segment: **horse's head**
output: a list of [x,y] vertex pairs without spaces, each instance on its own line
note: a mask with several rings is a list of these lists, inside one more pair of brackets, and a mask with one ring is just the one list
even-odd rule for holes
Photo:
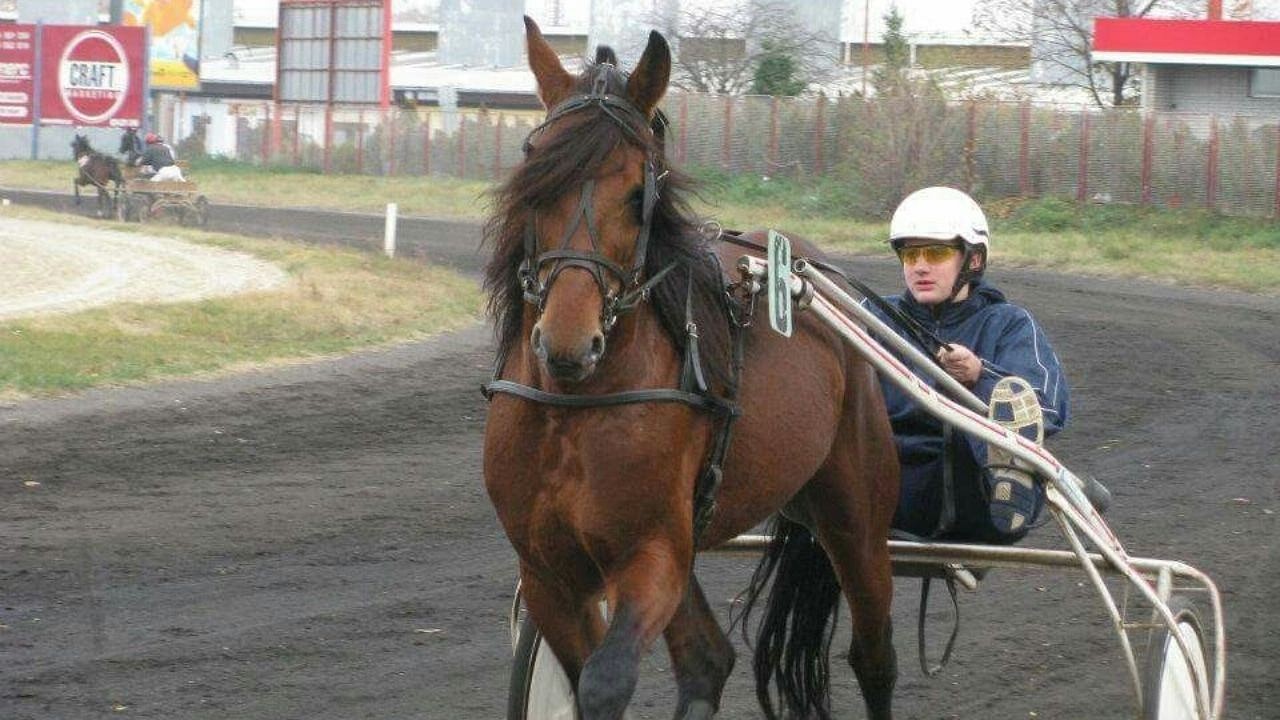
[[591,375],[605,352],[606,340],[619,315],[643,300],[656,277],[646,277],[645,261],[653,215],[665,169],[660,142],[653,129],[655,109],[667,86],[671,63],[669,47],[661,35],[653,31],[643,55],[630,75],[618,70],[614,52],[604,46],[579,77],[568,74],[532,19],[526,18],[528,57],[547,116],[525,142],[525,160],[500,192],[505,218],[500,221],[505,235],[519,235],[521,261],[517,274],[524,299],[536,307],[537,318],[529,337],[531,347],[548,372],[559,381],[578,382]]
[[84,135],[76,134],[71,144],[74,158],[78,159],[83,156],[92,152],[88,138]]

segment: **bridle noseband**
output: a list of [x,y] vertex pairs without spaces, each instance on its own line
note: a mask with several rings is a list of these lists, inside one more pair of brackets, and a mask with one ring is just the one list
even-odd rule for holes
[[[659,185],[667,173],[658,173],[656,167],[658,160],[651,151],[646,151],[641,221],[635,240],[634,259],[630,268],[624,268],[602,252],[592,199],[596,185],[594,178],[583,182],[576,211],[558,246],[538,255],[537,214],[530,210],[524,236],[525,256],[517,272],[525,300],[536,307],[540,316],[544,310],[550,287],[565,269],[575,267],[586,270],[596,283],[602,298],[601,322],[604,333],[608,333],[616,323],[618,316],[646,300],[651,289],[676,266],[672,263],[645,281],[644,270],[654,208],[659,197]],[[650,147],[640,132],[652,132],[648,118],[626,98],[606,92],[606,85],[612,66],[604,62],[601,72],[595,79],[589,93],[572,96],[554,107],[543,122],[530,132],[523,145],[526,158],[532,151],[534,138],[553,122],[572,113],[591,108],[598,108],[641,147]],[[591,247],[590,251],[574,250],[568,246],[584,220]],[[550,262],[551,268],[544,282],[541,277],[543,267]],[[611,284],[611,279],[616,281],[617,290]]]

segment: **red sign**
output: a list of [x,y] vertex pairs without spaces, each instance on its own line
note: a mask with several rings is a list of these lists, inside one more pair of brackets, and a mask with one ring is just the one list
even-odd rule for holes
[[32,120],[31,108],[33,100],[35,64],[35,25],[0,25],[0,123],[17,124],[30,124]]
[[145,29],[140,27],[106,26],[45,26],[41,41],[41,121],[50,124],[71,124],[81,126],[139,126],[142,118],[145,63]]
[[1098,17],[1095,21],[1094,58],[1120,61],[1189,63],[1252,66],[1275,66],[1280,60],[1280,22]]

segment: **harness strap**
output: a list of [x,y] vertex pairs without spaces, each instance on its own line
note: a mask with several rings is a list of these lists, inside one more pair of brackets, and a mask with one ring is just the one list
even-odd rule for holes
[[931,578],[923,578],[921,586],[921,597],[918,618],[918,656],[921,669],[927,677],[935,677],[949,663],[959,631],[960,617],[955,581],[949,575],[945,580],[955,615],[955,622],[941,657],[937,665],[931,665],[928,660],[926,649],[925,636],[926,616]]
[[503,379],[496,379],[482,385],[482,394],[489,400],[496,393],[510,394],[538,403],[556,406],[577,408],[615,406],[628,404],[658,402],[677,402],[718,415],[737,416],[742,412],[737,405],[712,396],[698,394],[677,389],[655,388],[594,395],[552,393],[519,383]]
[[723,480],[723,463],[729,447],[734,423],[741,415],[740,411],[722,416],[720,429],[716,434],[704,471],[700,476],[695,488],[694,505],[693,539],[695,548],[714,515],[717,504],[717,495]]
[[[731,441],[734,423],[740,414],[724,416],[708,457],[706,466],[695,487],[693,540],[695,548],[714,515],[717,504],[716,498],[723,479],[722,467]],[[722,297],[730,331],[734,336],[730,375],[724,398],[726,402],[736,402],[745,365],[745,327],[737,322],[731,308],[729,293],[725,293]],[[717,266],[717,272],[723,277],[723,269],[716,254],[711,252],[711,257]],[[691,300],[687,298],[687,311],[692,326]]]
[[694,278],[692,266],[688,273],[688,290],[686,300],[686,338],[685,353],[679,382],[681,389],[702,393],[706,393],[708,387],[703,372],[698,343],[698,329],[692,314],[692,290]]
[[677,267],[677,262],[673,261],[642,284],[633,289],[628,291],[617,297],[615,304],[616,312],[621,313],[630,310],[640,303],[648,299],[650,291],[668,274]]
[[930,537],[936,538],[941,536],[952,529],[957,518],[957,499],[954,478],[954,469],[955,449],[953,445],[954,439],[954,427],[948,423],[943,423],[942,491],[942,500],[939,519]]

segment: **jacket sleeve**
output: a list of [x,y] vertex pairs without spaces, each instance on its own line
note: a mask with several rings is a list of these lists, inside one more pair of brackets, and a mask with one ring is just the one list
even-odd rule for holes
[[978,397],[989,403],[994,386],[1001,378],[1012,375],[1025,379],[1035,388],[1044,417],[1046,435],[1054,434],[1065,426],[1069,418],[1069,388],[1059,360],[1042,328],[1024,308],[1009,306],[1010,315],[991,357],[984,357],[981,375],[973,390]]

